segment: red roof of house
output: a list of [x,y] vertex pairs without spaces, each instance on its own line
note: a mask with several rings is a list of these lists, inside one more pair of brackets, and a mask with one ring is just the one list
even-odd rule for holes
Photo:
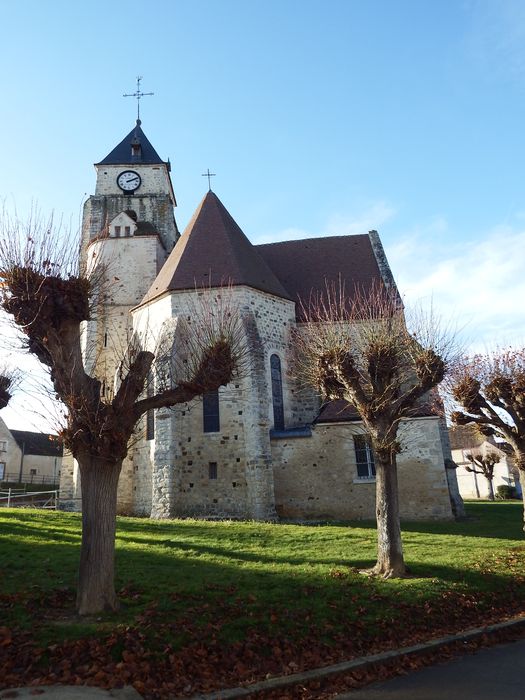
[[257,249],[250,242],[216,195],[210,190],[202,200],[194,215],[144,299],[142,303],[149,301],[169,291],[184,290],[206,287],[217,287],[227,285],[245,285],[289,300],[290,295],[277,278]]

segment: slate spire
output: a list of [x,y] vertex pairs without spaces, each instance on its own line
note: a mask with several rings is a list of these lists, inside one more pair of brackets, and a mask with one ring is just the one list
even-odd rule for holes
[[137,119],[135,126],[123,140],[103,159],[96,165],[127,165],[136,163],[143,164],[165,164],[155,150],[141,128],[141,120]]

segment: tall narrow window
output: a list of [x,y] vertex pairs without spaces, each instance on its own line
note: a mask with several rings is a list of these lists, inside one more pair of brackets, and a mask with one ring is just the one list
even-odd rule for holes
[[205,433],[212,432],[220,432],[219,394],[217,389],[214,391],[205,393],[203,396],[203,430]]
[[155,435],[154,409],[149,409],[146,414],[146,440],[153,440]]
[[369,436],[364,434],[354,436],[354,445],[356,458],[357,472],[358,478],[374,478],[376,473],[375,470],[374,456]]
[[272,391],[272,397],[274,420],[274,429],[279,430],[284,430],[284,410],[283,401],[282,378],[280,358],[276,354],[272,354],[270,360]]
[[116,237],[120,237],[121,231],[121,226],[115,226],[114,232],[115,230],[115,235]]
[[124,229],[126,238],[127,236],[128,238],[131,234],[131,227],[129,226],[125,226]]
[[3,480],[5,477],[5,471],[6,463],[4,462],[0,462],[0,480]]
[[215,462],[210,462],[209,465],[209,479],[212,480],[216,480],[217,478],[217,463]]
[[[146,440],[153,440],[155,436],[155,409],[149,409],[146,413]],[[151,371],[148,376],[147,383],[147,387],[146,391],[147,397],[152,397],[154,392],[153,379],[153,374]]]

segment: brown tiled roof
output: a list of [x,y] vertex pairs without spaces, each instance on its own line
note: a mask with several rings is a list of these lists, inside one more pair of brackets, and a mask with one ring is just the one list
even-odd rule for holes
[[[356,408],[345,400],[334,400],[323,405],[314,423],[336,423],[362,420]],[[437,415],[427,400],[423,397],[418,405],[416,405],[411,413],[410,417],[428,417]]]
[[353,421],[357,421],[361,420],[360,416],[356,408],[343,399],[328,402],[323,405],[314,423],[333,423]]
[[202,200],[194,215],[144,299],[142,303],[149,301],[168,291],[183,290],[191,290],[197,287],[215,287],[227,284],[238,285],[246,285],[283,298],[292,298],[255,247],[250,242],[215,194],[209,191]]
[[327,285],[343,283],[347,295],[352,295],[357,289],[366,294],[373,286],[381,283],[382,278],[368,234],[353,235],[315,238],[260,245],[255,246],[257,250],[295,301],[299,302],[297,308],[297,319],[302,321],[301,302],[307,307],[313,294],[325,292]]

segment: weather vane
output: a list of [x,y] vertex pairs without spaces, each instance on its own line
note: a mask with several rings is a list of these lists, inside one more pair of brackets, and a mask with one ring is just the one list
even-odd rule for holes
[[206,173],[204,173],[201,175],[208,178],[208,181],[209,191],[211,191],[211,177],[216,176],[216,174],[210,172],[209,168],[208,168]]
[[144,96],[151,96],[155,94],[153,92],[147,93],[142,92],[140,88],[140,83],[142,79],[142,76],[137,76],[137,90],[133,93],[127,93],[122,95],[125,97],[129,97],[129,96],[137,98],[137,121],[140,122],[140,99]]

